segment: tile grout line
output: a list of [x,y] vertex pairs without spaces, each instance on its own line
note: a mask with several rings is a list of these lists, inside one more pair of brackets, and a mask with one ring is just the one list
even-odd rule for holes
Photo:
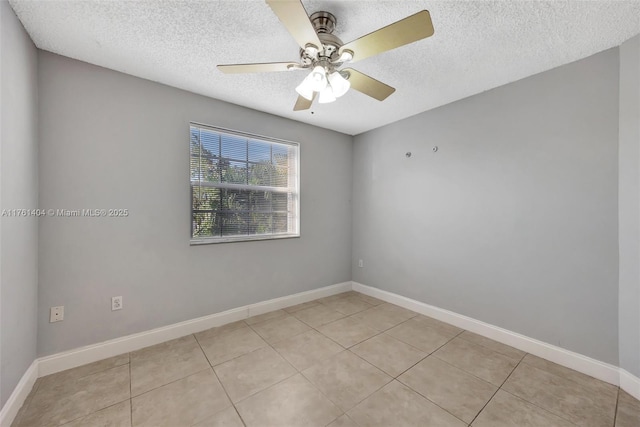
[[499,389],[506,393],[531,405],[543,411],[553,415],[572,425],[580,427],[582,427],[576,424],[572,421],[564,417],[564,415],[559,414],[530,401],[507,390],[502,388]]
[[120,401],[104,407],[92,412],[78,417],[65,422],[64,424],[58,424],[57,427],[63,427],[82,418],[95,414],[99,412],[113,407],[127,401],[127,399]]
[[[215,371],[215,370],[202,346],[196,336],[193,334],[195,340],[206,359],[209,365],[209,368],[216,378],[218,382],[223,390],[229,401],[245,427],[246,427],[246,424],[228,393],[224,385]],[[210,415],[210,416],[214,416],[219,413],[226,409],[226,408],[222,410]],[[203,420],[197,422],[204,421],[204,417]]]
[[[292,366],[296,371],[295,373],[272,384],[261,390],[255,392],[245,397],[244,397],[237,402],[235,404],[232,400],[232,403],[235,407],[237,403],[238,404],[243,402],[248,399],[252,397],[281,383],[293,377],[299,373],[296,368]],[[284,361],[290,365],[288,361],[284,360]]]
[[[291,315],[287,314],[287,315],[274,319],[269,319],[265,321],[261,322],[255,323],[256,325],[262,323],[267,322],[273,320],[279,320],[283,319],[287,317],[292,317],[299,322],[308,327],[311,328],[311,327],[296,317]],[[267,345],[272,347],[272,343],[266,340],[258,331],[254,329],[252,325],[248,325],[252,330],[255,333],[264,341]],[[274,344],[296,336],[302,335],[304,333],[309,332],[309,330],[305,330],[292,335],[286,338],[280,339],[274,342]]]
[[131,399],[136,398],[137,398],[144,395],[168,385],[173,384],[184,379],[203,372],[211,368],[210,366],[207,368],[201,369],[197,371],[180,378],[171,381],[165,384],[155,387],[137,395],[132,397]]
[[[343,415],[348,416],[347,412],[353,409],[357,406],[363,401],[367,399],[371,395],[368,395],[352,407],[347,410],[344,410],[336,403],[326,394],[302,372],[299,373],[326,399],[335,406],[338,410],[343,413],[337,417],[333,420],[328,423],[327,425],[332,423]],[[378,391],[378,389],[371,393],[372,394]],[[387,383],[379,388],[381,388],[387,385]],[[344,351],[349,351],[345,349]]]
[[615,386],[602,380],[596,378],[591,376],[569,368],[563,366],[551,361],[534,355],[530,353],[525,353],[525,357],[523,357],[523,363],[528,366],[537,370],[548,374],[566,381],[570,382],[579,388],[584,390],[590,393],[590,390],[588,390],[589,386],[583,384],[567,376],[557,373],[551,371],[545,368],[528,362],[524,360],[528,354],[529,355],[536,357],[552,364],[558,366],[562,368],[586,377],[593,381],[595,381],[598,383],[603,383],[608,386],[614,387],[619,390],[619,386]]
[[[368,340],[378,336],[418,316],[420,314],[410,310],[404,309],[415,314],[409,318],[400,322],[400,323],[394,325],[380,331],[376,329],[369,327],[366,324],[365,326],[377,333],[371,336],[346,347],[334,340],[330,337],[322,332],[318,330],[318,332],[340,345],[345,349],[349,350],[353,347],[362,343]],[[348,318],[352,318],[368,310],[375,309],[383,304],[378,304],[380,305],[373,306],[352,314],[344,317],[328,323],[324,325],[328,325]],[[355,320],[364,324],[360,319],[355,319]],[[393,305],[395,304],[385,303],[388,304]],[[403,342],[405,341],[399,340]],[[411,344],[405,343],[409,345]]]
[[[447,345],[451,341],[459,335],[463,333],[466,330],[462,330],[446,342],[434,350],[425,357],[415,364],[410,367],[395,378],[398,382],[409,389],[425,399],[429,402],[441,409],[468,426],[471,425],[460,418],[430,399],[426,396],[411,387],[400,380],[399,381],[399,377],[418,364],[426,359],[432,355],[441,348]],[[463,370],[452,365],[449,365],[461,370],[466,373],[467,371]]]
[[474,373],[466,370],[453,364],[448,361],[441,358],[434,354],[438,350],[444,346],[444,345],[432,353],[433,357],[446,364],[454,368],[458,369],[475,378],[493,386],[499,388],[503,386],[506,381],[511,375],[515,369],[523,362],[523,358],[520,359],[504,381],[498,386],[491,382],[485,379],[478,376]]
[[[254,352],[264,348],[271,345],[263,339],[251,326],[245,323],[245,327],[247,327],[250,329],[263,341],[265,345],[246,352],[246,353],[233,357],[229,359],[213,365],[206,354],[196,336],[196,339],[205,356],[208,362],[212,369],[223,364],[239,358],[243,356]],[[222,333],[232,333],[238,331],[244,327],[240,327],[240,328],[228,331]],[[215,329],[214,327],[210,329]]]
[[[388,329],[382,332],[393,338],[422,352],[426,353],[427,352],[417,347],[412,344],[407,342],[400,338],[387,333],[388,331],[404,324],[415,318],[415,316],[393,327]],[[462,329],[461,331],[456,333],[443,344],[427,354],[427,357],[447,344],[452,340],[460,336],[460,335],[467,330]],[[426,325],[421,325],[431,330],[435,331],[439,333],[436,329]]]
[[[462,336],[458,337],[468,343],[476,345],[492,351],[494,352],[510,358],[515,359],[515,357],[511,355],[504,353],[503,352],[490,347],[486,346],[485,345],[468,339]],[[521,357],[519,358],[521,362],[528,353],[518,349],[515,349],[525,354]],[[502,345],[504,345],[508,347],[511,347],[505,344],[500,343],[496,341],[494,341]],[[472,332],[467,330],[463,330],[463,332],[465,332],[474,333]],[[483,338],[490,339],[490,338],[483,337]],[[475,334],[477,335],[482,337],[481,335]]]
[[[131,399],[138,397],[165,386],[176,382],[201,372],[209,368],[204,368],[181,377],[173,380],[164,384],[157,386],[138,394],[134,396],[130,396]],[[153,346],[184,338],[195,334],[190,334],[174,339],[166,341],[162,343],[156,344],[145,348],[153,347]],[[194,339],[202,351],[202,350],[197,340],[194,335]],[[131,377],[130,378],[130,390],[132,390]],[[209,365],[207,357],[205,353],[205,359]],[[129,369],[131,373],[131,364],[129,364]]]
[[[541,367],[536,366],[529,363],[525,362],[523,357],[522,363],[536,370],[560,379],[564,381],[568,381],[572,384],[572,388],[577,389],[581,389],[591,396],[591,391],[585,386],[573,380],[562,375],[557,374],[550,371]],[[575,423],[567,418],[564,415],[543,407],[522,397],[518,396],[513,393],[508,393],[519,398],[559,417],[575,425]],[[599,411],[600,414],[606,416],[603,411]],[[619,396],[619,387],[617,387],[618,393]],[[617,407],[617,397],[616,399],[616,409]],[[526,355],[531,353],[526,353]],[[601,381],[596,379],[594,380]],[[503,390],[507,392],[507,390]],[[615,420],[615,413],[614,418]]]
[[501,390],[503,386],[508,380],[512,375],[521,363],[524,358],[524,355],[501,384],[492,395],[479,411],[477,413],[469,424],[469,425],[473,424],[473,423],[486,407],[493,399],[497,393]]
[[345,350],[348,351],[352,354],[379,371],[384,375],[390,378],[391,378],[391,380],[387,382],[377,389],[358,402],[358,404],[354,405],[354,407],[356,406],[373,394],[386,386],[395,380],[395,377],[394,377],[365,359],[361,356],[355,353],[349,349]]
[[614,416],[613,423],[612,427],[615,427],[617,421],[617,417],[618,409],[620,398],[620,387],[618,387],[617,392],[615,409],[614,410]]
[[[40,380],[44,380],[51,377],[58,376],[63,376],[64,373],[78,369],[87,366],[94,364],[97,364],[106,360],[117,358],[125,355],[129,355],[130,352],[123,353],[112,356],[82,365],[66,369],[62,371],[52,373],[38,378]],[[104,367],[84,374],[72,379],[77,380],[106,371],[112,369],[126,365],[130,362],[130,357],[128,356],[128,362]]]
[[338,410],[342,412],[342,415],[339,416],[334,419],[327,424],[328,425],[330,424],[343,415],[346,415],[347,413],[331,399],[315,384],[308,378],[304,374],[301,370],[299,373],[305,380],[309,382],[313,388],[319,392],[327,401],[334,405]]
[[243,425],[245,427],[248,425],[246,423],[240,414],[237,408],[233,402],[232,403],[232,407]]
[[[128,399],[123,399],[125,400],[118,401],[112,404],[99,408],[96,410],[86,414],[78,416],[67,421],[62,424],[56,424],[56,427],[63,427],[68,424],[101,411],[111,407],[123,403]],[[113,369],[124,367],[124,363],[116,366],[101,370],[94,373],[76,378],[71,378],[70,381],[78,381],[92,375],[97,374]],[[40,387],[39,383],[34,393],[29,400],[28,405],[30,405],[32,400],[35,396]],[[24,413],[20,415],[20,423],[16,424],[17,427],[19,427],[22,423]],[[11,425],[12,427],[16,423],[17,419],[14,419]]]
[[[397,379],[402,375],[420,363],[440,349],[445,346],[455,338],[465,331],[463,329],[462,331],[452,337],[447,341],[429,353],[423,358],[403,371],[398,375],[393,379]],[[404,343],[404,341],[397,339],[400,341]],[[407,343],[406,343],[404,344],[411,345]],[[403,384],[400,380],[397,381],[399,381]],[[412,388],[408,386],[407,384],[407,387]],[[423,350],[417,349],[421,351]]]
[[[349,347],[346,347],[333,339],[321,331],[320,332],[319,328],[332,323],[343,320],[351,316],[344,314],[328,307],[324,304],[320,302],[318,304],[332,310],[337,312],[344,316],[334,320],[317,326],[313,326],[307,323],[303,320],[298,318],[292,313],[291,315],[308,326],[313,330],[314,330],[323,336],[341,347],[345,350],[348,350]],[[309,307],[312,308],[314,307]],[[358,313],[353,313],[356,314]],[[353,344],[356,345],[358,344]]]
[[398,382],[423,398],[433,405],[447,413],[456,419],[460,421],[466,425],[470,425],[465,421],[460,418],[430,399],[426,396],[419,392],[415,390],[408,385],[399,380],[397,380]]
[[129,362],[129,387],[130,395],[129,399],[130,407],[130,422],[132,427],[134,427],[133,418],[133,406],[132,385],[131,364],[131,356],[129,351],[127,354]]

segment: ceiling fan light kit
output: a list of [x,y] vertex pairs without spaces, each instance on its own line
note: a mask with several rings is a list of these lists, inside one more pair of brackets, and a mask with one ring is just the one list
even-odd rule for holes
[[351,88],[380,101],[384,100],[396,90],[392,87],[353,69],[341,69],[344,64],[357,61],[431,36],[434,32],[429,12],[424,10],[345,44],[333,32],[337,23],[336,17],[329,12],[320,11],[308,16],[300,0],[265,0],[300,47],[300,62],[218,65],[218,69],[225,73],[241,73],[301,70],[312,70],[295,89],[299,96],[294,107],[294,111],[309,109],[317,97],[319,103],[330,103],[344,95]]
[[344,95],[350,89],[350,84],[348,80],[348,73],[344,72],[347,78],[342,75],[340,71],[334,71],[330,74],[327,73],[327,69],[322,66],[316,66],[312,71],[302,82],[296,89],[298,94],[308,100],[313,101],[314,92],[319,93],[318,103],[329,103]]

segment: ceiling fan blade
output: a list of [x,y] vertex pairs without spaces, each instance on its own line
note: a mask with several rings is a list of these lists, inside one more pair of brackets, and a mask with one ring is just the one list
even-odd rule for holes
[[298,96],[298,98],[294,106],[293,110],[296,111],[306,110],[310,108],[318,93],[314,91],[312,100],[309,100],[301,96]]
[[349,68],[341,70],[349,73],[349,77],[348,81],[350,82],[351,88],[380,101],[384,100],[394,92],[395,92],[395,88],[392,87],[385,84],[354,69]]
[[307,44],[312,44],[321,50],[322,44],[300,0],[266,0],[267,3],[293,37],[300,47],[304,49]]
[[415,14],[380,29],[359,38],[344,45],[340,49],[340,53],[347,50],[353,51],[353,58],[351,62],[358,61],[405,45],[428,37],[434,34],[434,30],[430,15],[426,9]]
[[281,63],[262,63],[240,64],[220,65],[216,66],[219,70],[227,74],[242,73],[272,72],[274,72],[293,70],[302,68],[298,63],[292,62],[283,62]]

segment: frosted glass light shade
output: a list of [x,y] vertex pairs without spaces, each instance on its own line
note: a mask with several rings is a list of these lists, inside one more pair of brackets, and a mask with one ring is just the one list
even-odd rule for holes
[[309,100],[313,100],[313,92],[322,92],[328,85],[326,72],[324,68],[320,66],[316,66],[309,75],[307,75],[300,85],[296,89],[299,95]]
[[327,86],[327,79],[326,70],[321,66],[316,66],[312,71],[307,78],[309,78],[311,87],[313,91],[320,92]]
[[331,86],[332,85],[327,85],[325,89],[322,91],[320,93],[318,100],[319,103],[328,103],[333,102],[337,99]]
[[306,77],[301,84],[296,87],[296,92],[301,96],[307,99],[308,100],[312,100],[313,98],[313,90]]
[[338,98],[345,94],[349,90],[350,86],[350,82],[346,79],[337,71],[336,71],[329,75],[328,79],[331,86],[333,90],[333,95]]

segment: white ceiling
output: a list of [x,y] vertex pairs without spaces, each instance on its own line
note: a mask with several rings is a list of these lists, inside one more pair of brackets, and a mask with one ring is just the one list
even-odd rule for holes
[[353,67],[396,88],[396,92],[382,103],[353,90],[332,104],[314,105],[311,110],[299,112],[291,110],[297,97],[294,89],[307,73],[300,71],[225,76],[214,67],[218,64],[297,61],[299,48],[264,0],[192,1],[40,1],[8,0],[38,48],[254,109],[354,135],[498,86],[565,64],[618,45],[640,32],[640,0],[622,1],[431,1],[423,0],[367,1],[303,0],[307,13],[325,9],[337,16],[338,22],[335,33],[345,43],[423,9],[431,11],[435,32],[431,38],[355,63]]

